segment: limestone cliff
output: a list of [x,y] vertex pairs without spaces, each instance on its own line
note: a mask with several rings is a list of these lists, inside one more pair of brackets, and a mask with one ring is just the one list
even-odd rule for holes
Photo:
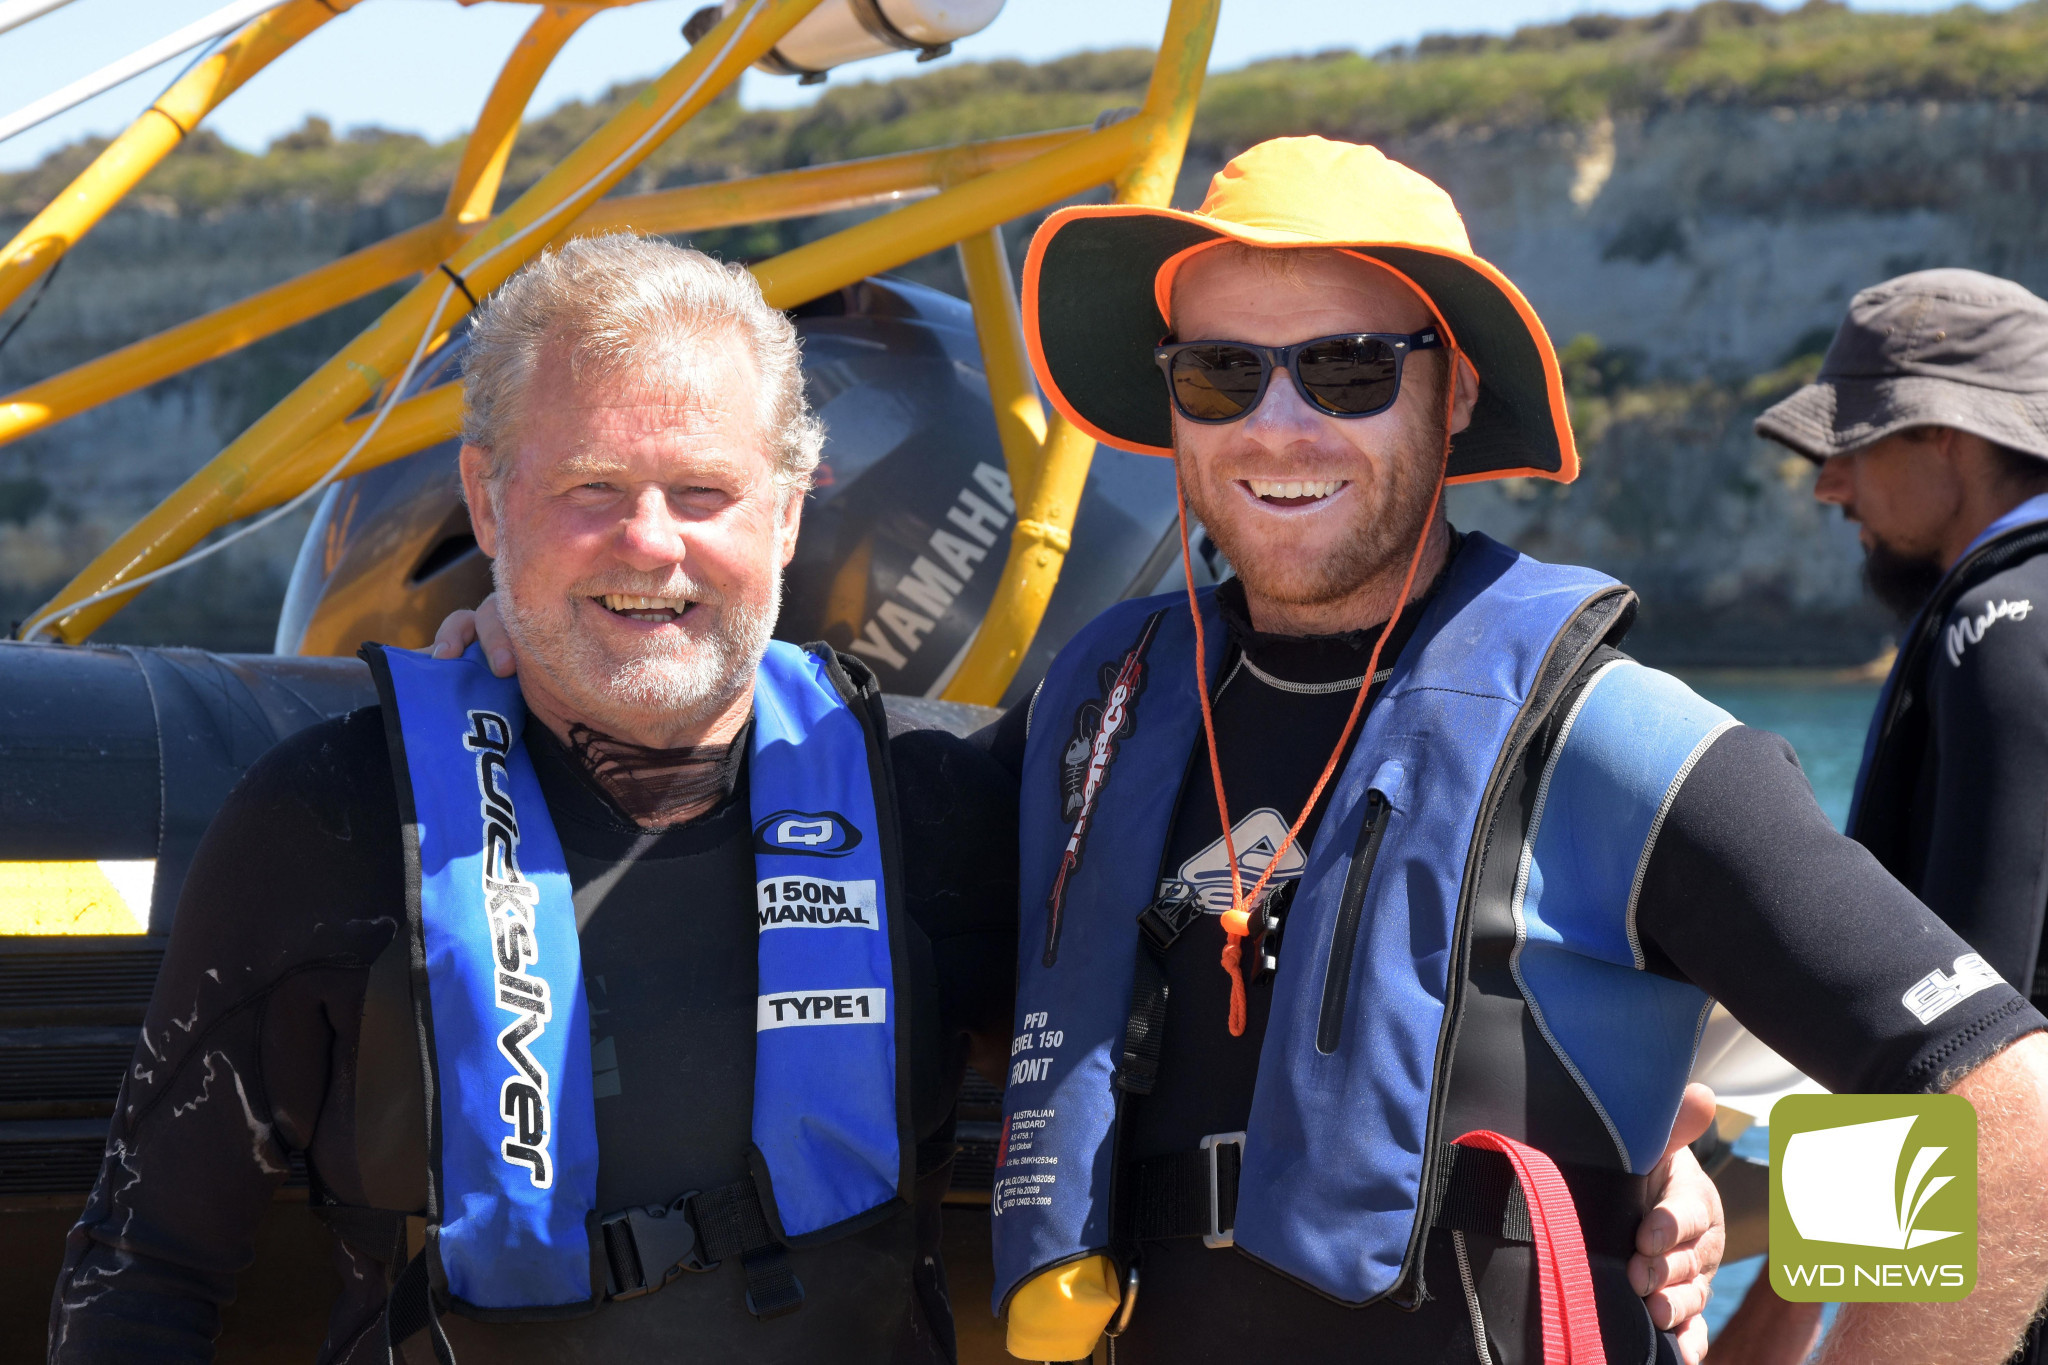
[[[1675,662],[1856,662],[1874,654],[1889,624],[1862,600],[1853,530],[1811,504],[1811,470],[1748,434],[1751,416],[1806,371],[1856,288],[1908,269],[1951,264],[1996,272],[2048,293],[2048,235],[2040,211],[2048,181],[2048,108],[2016,99],[1760,107],[1694,104],[1583,121],[1442,129],[1388,139],[1386,150],[1443,182],[1461,203],[1476,246],[1523,286],[1561,345],[1578,337],[1571,371],[1586,475],[1569,489],[1530,481],[1456,491],[1453,517],[1543,556],[1591,563],[1635,583],[1646,602],[1636,644],[1647,656]],[[0,612],[18,617],[375,313],[375,299],[0,450]],[[188,213],[145,201],[114,215],[80,246],[0,360],[0,386],[10,389],[306,268],[426,216],[432,201],[405,196],[349,210],[283,202]],[[148,594],[111,625],[106,636],[264,649],[300,523],[291,522]],[[1191,156],[1180,198],[1193,200],[1226,147]]]

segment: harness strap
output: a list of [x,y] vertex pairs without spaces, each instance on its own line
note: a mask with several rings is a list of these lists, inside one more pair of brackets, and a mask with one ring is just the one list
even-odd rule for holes
[[1165,959],[1167,952],[1203,911],[1199,901],[1163,899],[1153,901],[1138,917],[1139,950],[1136,955],[1130,1013],[1127,1019],[1122,1052],[1111,1082],[1124,1093],[1144,1095],[1154,1092],[1162,1052],[1169,988]]
[[[1128,1166],[1124,1196],[1131,1242],[1201,1236],[1223,1245],[1234,1231],[1243,1153],[1234,1135],[1221,1135],[1209,1148],[1143,1159]],[[1512,1159],[1497,1148],[1446,1144],[1437,1151],[1441,1193],[1430,1224],[1433,1229],[1453,1230],[1523,1244],[1539,1243],[1529,1201]],[[1550,1163],[1560,1178],[1582,1246],[1620,1260],[1633,1255],[1635,1234],[1646,1205],[1646,1178],[1606,1168]],[[1211,1222],[1211,1179],[1214,1175],[1216,1219]],[[1582,1228],[1576,1210],[1586,1211]]]
[[804,1290],[789,1264],[787,1252],[771,1233],[757,1187],[751,1178],[698,1194],[687,1201],[703,1255],[717,1262],[738,1255],[746,1280],[746,1301],[750,1314],[768,1320],[796,1311],[804,1302]]
[[1572,1195],[1558,1166],[1538,1150],[1492,1131],[1476,1130],[1455,1140],[1458,1147],[1499,1152],[1511,1164],[1522,1195],[1536,1255],[1545,1365],[1603,1365],[1607,1358],[1601,1340],[1591,1276]]
[[385,1309],[386,1349],[390,1365],[400,1365],[404,1358],[401,1346],[424,1329],[428,1334],[437,1365],[456,1365],[454,1354],[440,1322],[440,1313],[433,1301],[425,1250],[408,1261],[388,1293]]
[[[1134,1166],[1129,1210],[1133,1233],[1136,1241],[1192,1237],[1216,1238],[1234,1232],[1242,1162],[1242,1145],[1227,1142],[1201,1150],[1169,1154],[1140,1161]],[[1212,1218],[1211,1180],[1214,1176],[1214,1222]]]
[[[745,1278],[747,1309],[763,1320],[791,1314],[803,1305],[804,1291],[785,1250],[772,1234],[756,1185],[751,1178],[703,1192],[690,1192],[667,1204],[627,1209],[598,1219],[598,1248],[604,1259],[608,1300],[632,1299],[657,1291],[683,1273],[716,1270],[726,1258],[738,1257]],[[400,1347],[423,1330],[429,1332],[437,1365],[457,1365],[440,1322],[440,1308],[433,1298],[425,1251],[408,1259],[388,1292],[385,1319],[387,1352],[394,1365],[402,1359]],[[402,1239],[404,1214],[386,1210],[333,1207],[317,1210],[337,1231],[361,1244],[390,1246],[392,1234]],[[396,1254],[402,1257],[404,1242],[399,1239]]]

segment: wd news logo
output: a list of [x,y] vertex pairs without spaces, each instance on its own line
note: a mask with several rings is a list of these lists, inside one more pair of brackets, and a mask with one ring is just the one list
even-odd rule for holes
[[1959,1300],[1970,1293],[1977,1277],[1977,1121],[1974,1109],[1961,1096],[1800,1095],[1781,1099],[1771,1111],[1770,1264],[1772,1285],[1783,1299],[1805,1302],[1935,1302]]

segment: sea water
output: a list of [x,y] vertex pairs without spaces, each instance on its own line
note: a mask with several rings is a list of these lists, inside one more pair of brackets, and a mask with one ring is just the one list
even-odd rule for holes
[[[1836,827],[1844,829],[1865,735],[1880,687],[1876,680],[1802,671],[1692,672],[1682,675],[1694,689],[1745,724],[1780,734],[1792,743],[1819,805]],[[1758,1256],[1725,1265],[1715,1277],[1713,1298],[1705,1311],[1710,1333],[1718,1333],[1762,1271],[1765,1258]],[[1738,1157],[1760,1161],[1768,1159],[1768,1129],[1757,1127],[1744,1132],[1735,1145]],[[1830,1305],[1826,1319],[1831,1322],[1834,1310]]]
[[1864,739],[1880,686],[1877,680],[1806,670],[1680,673],[1681,677],[1706,698],[1727,710],[1743,724],[1781,734],[1794,747],[1820,806],[1837,828],[1844,828]]

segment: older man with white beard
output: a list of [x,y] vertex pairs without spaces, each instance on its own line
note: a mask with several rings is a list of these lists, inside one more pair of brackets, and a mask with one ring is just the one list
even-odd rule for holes
[[524,672],[500,680],[478,652],[442,659],[370,647],[382,704],[300,733],[257,763],[217,817],[187,881],[158,990],[113,1124],[103,1177],[71,1238],[52,1317],[52,1360],[205,1359],[273,1188],[302,1155],[342,1273],[322,1360],[950,1361],[954,1353],[936,1232],[952,1151],[949,1117],[973,1034],[999,1059],[1014,981],[1014,784],[975,747],[933,731],[890,735],[873,678],[855,659],[769,641],[822,433],[804,404],[795,333],[744,271],[662,243],[621,236],[574,242],[532,264],[484,305],[469,339],[462,479]]

